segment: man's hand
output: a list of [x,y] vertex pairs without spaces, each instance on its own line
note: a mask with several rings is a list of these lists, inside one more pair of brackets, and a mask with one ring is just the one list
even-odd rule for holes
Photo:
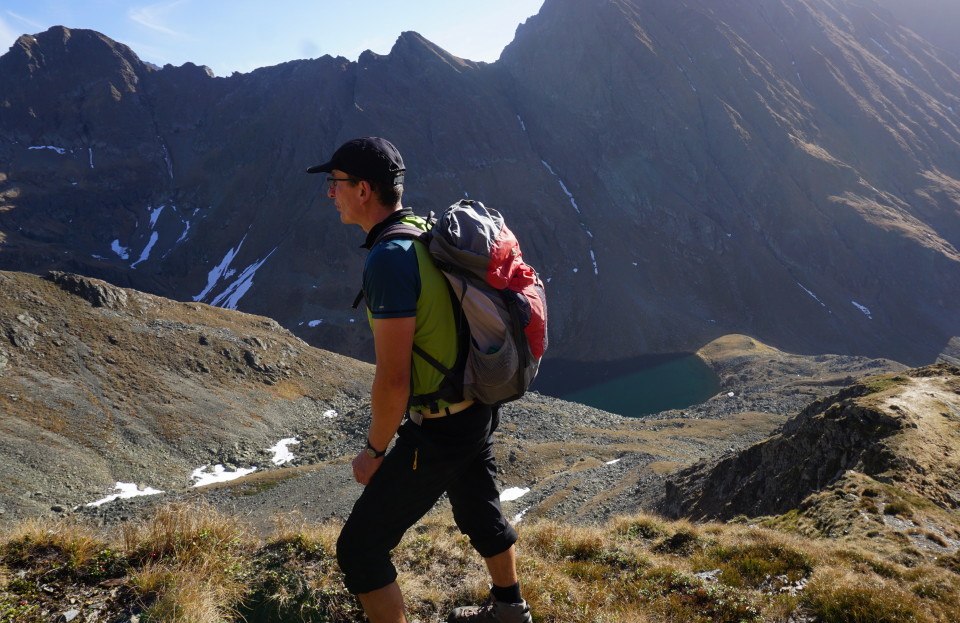
[[355,458],[352,463],[354,477],[357,482],[365,486],[369,484],[370,480],[379,468],[383,461],[383,457],[373,459],[365,450],[361,450]]

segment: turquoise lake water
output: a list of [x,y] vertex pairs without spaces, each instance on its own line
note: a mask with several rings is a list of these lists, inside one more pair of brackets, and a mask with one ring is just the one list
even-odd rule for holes
[[703,360],[692,353],[644,357],[628,361],[599,364],[573,364],[565,362],[544,362],[533,389],[542,393],[623,415],[633,417],[651,414],[670,409],[679,409],[703,402],[720,391],[719,379]]

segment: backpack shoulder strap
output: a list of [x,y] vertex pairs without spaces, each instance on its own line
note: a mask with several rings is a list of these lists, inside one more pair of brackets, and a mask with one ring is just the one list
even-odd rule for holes
[[370,248],[374,248],[378,243],[394,240],[406,239],[413,240],[418,240],[428,244],[431,232],[423,230],[407,223],[399,222],[385,228],[376,238]]
[[[397,222],[384,229],[377,237],[370,246],[371,251],[378,243],[394,240],[400,240],[404,239],[415,240],[419,240],[425,244],[429,244],[430,231],[425,231],[407,223]],[[353,301],[352,308],[357,310],[364,297],[364,291],[361,289]]]

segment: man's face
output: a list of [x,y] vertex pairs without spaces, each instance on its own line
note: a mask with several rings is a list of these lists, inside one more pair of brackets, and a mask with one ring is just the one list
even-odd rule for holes
[[359,204],[357,200],[360,189],[359,183],[355,181],[345,181],[349,178],[355,179],[341,170],[333,170],[329,176],[335,180],[328,187],[328,197],[332,198],[337,209],[340,214],[341,222],[345,224],[359,224],[358,215]]

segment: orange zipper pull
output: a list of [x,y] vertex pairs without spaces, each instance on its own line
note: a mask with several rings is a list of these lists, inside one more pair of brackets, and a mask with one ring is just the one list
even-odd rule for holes
[[418,455],[418,449],[415,449],[415,451],[412,469],[415,471],[417,469]]

